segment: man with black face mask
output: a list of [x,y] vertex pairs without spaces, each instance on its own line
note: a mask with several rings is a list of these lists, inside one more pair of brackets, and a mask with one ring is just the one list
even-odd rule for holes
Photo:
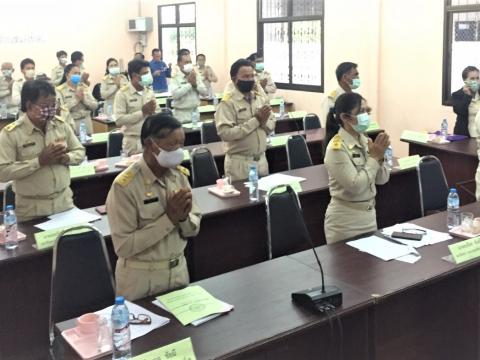
[[249,168],[250,163],[256,163],[259,175],[264,176],[268,174],[268,165],[265,155],[268,134],[275,129],[275,118],[265,93],[258,88],[259,84],[255,82],[253,63],[245,59],[239,59],[231,66],[230,74],[234,88],[224,94],[223,98],[217,109],[215,116],[216,125],[219,136],[225,144],[226,153],[224,166],[225,170],[225,175],[231,177],[232,180],[242,180],[248,178]]

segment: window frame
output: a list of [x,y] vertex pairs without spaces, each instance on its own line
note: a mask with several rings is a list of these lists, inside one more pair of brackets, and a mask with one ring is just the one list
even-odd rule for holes
[[451,73],[452,69],[452,53],[453,17],[454,13],[469,12],[480,12],[480,4],[460,5],[452,5],[452,0],[444,0],[444,27],[443,50],[443,62],[442,67],[443,71],[442,80],[442,105],[447,106],[452,106],[451,101],[451,95],[452,91],[451,87],[452,75]]
[[[321,15],[297,16],[293,16],[293,0],[287,0],[287,16],[283,17],[269,18],[262,18],[262,0],[257,0],[257,52],[262,53],[265,57],[264,50],[264,24],[286,22],[288,23],[289,55],[289,83],[275,82],[278,89],[293,90],[312,92],[324,92],[324,61],[325,57],[324,48],[324,30],[325,8],[325,0],[322,0],[321,11]],[[292,23],[301,21],[320,21],[321,34],[320,38],[321,46],[321,67],[320,71],[321,81],[321,85],[310,85],[293,83],[292,79],[293,69],[292,62],[293,58],[292,51],[293,44],[292,37]]]
[[[197,35],[196,22],[197,18],[196,9],[196,2],[185,2],[187,3],[182,3],[166,4],[157,6],[158,28],[158,36],[159,48],[163,54],[162,31],[163,28],[176,28],[177,32],[177,54],[180,49],[180,28],[187,27],[187,28],[194,27],[195,31],[195,49],[188,49],[192,52],[197,53]],[[180,12],[179,7],[185,5],[191,5],[193,4],[195,8],[195,23],[180,23]],[[175,6],[175,24],[162,24],[162,18],[161,11],[163,7],[169,7],[171,6]]]

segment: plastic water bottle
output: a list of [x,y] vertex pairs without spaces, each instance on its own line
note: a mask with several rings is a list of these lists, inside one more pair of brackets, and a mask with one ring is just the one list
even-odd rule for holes
[[80,142],[82,143],[86,143],[87,141],[87,132],[86,125],[84,121],[81,121],[79,127],[79,132]]
[[285,113],[285,104],[283,99],[280,100],[279,111],[279,112],[282,117]]
[[0,104],[0,116],[2,119],[6,119],[8,116],[8,112],[7,105],[5,103],[1,103],[3,104]]
[[387,165],[390,170],[393,168],[393,149],[391,145],[389,145],[385,151],[385,156],[384,154],[385,160]]
[[451,188],[448,196],[447,203],[447,226],[449,229],[453,229],[452,228],[460,225],[460,202],[459,197],[455,188]]
[[219,101],[217,96],[215,93],[213,96],[213,105],[215,108],[216,109],[218,105]]
[[191,118],[192,120],[192,126],[193,128],[197,128],[199,119],[199,115],[198,110],[196,107],[192,112]]
[[113,353],[112,360],[129,359],[131,356],[131,344],[129,322],[129,311],[125,303],[124,297],[118,296],[115,300],[115,304],[112,309],[111,319],[112,337],[112,347]]
[[257,164],[253,163],[249,165],[249,197],[250,201],[258,201],[259,199],[258,179],[258,175]]
[[441,135],[445,140],[448,135],[448,123],[447,119],[443,119],[442,123],[441,124]]
[[18,247],[17,228],[17,220],[16,215],[14,209],[12,205],[7,205],[4,215],[4,230],[5,248],[8,250],[12,250]]
[[112,104],[108,104],[107,109],[107,114],[105,114],[109,117],[107,118],[111,118],[113,114],[113,108]]

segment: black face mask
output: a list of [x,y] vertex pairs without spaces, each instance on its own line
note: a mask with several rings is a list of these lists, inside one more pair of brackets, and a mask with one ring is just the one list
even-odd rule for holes
[[237,82],[237,86],[240,92],[245,93],[251,92],[254,86],[255,82],[254,80],[238,80]]

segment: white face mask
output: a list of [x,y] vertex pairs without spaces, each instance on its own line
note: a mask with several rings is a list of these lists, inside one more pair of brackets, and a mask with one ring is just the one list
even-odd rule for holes
[[120,68],[118,67],[111,67],[107,70],[109,70],[109,74],[114,75],[118,75],[120,72]]
[[6,69],[2,70],[2,75],[5,77],[10,78],[12,74],[13,71],[10,69]]
[[60,60],[60,64],[64,65],[67,64],[67,60],[68,61],[66,57],[60,57],[59,62]]
[[175,150],[171,151],[167,151],[163,150],[160,148],[155,144],[160,151],[157,155],[154,154],[159,165],[165,168],[175,169],[178,165],[180,165],[184,158],[184,153],[182,148],[181,147]]
[[31,79],[33,79],[35,76],[35,69],[30,69],[25,71],[25,77]]
[[183,71],[188,74],[189,73],[193,70],[193,64],[191,63],[187,63],[189,64],[185,64],[183,67]]

